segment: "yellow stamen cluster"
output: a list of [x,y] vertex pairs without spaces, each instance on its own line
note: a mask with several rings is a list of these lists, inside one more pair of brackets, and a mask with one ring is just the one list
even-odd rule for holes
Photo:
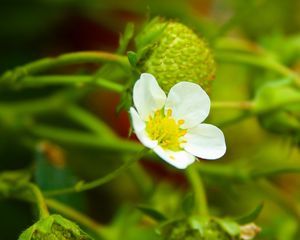
[[166,114],[161,110],[156,111],[149,119],[146,123],[146,131],[152,140],[157,140],[159,145],[163,148],[174,151],[178,151],[182,149],[181,144],[186,142],[181,139],[188,131],[179,127],[184,123],[184,120],[179,120],[177,123],[173,117],[172,119],[172,110],[168,109]]

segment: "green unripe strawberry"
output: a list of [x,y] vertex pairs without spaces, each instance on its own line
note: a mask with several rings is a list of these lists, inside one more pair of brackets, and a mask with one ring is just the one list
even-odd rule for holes
[[155,76],[164,91],[168,92],[172,86],[181,81],[189,81],[199,84],[204,90],[208,91],[211,83],[215,76],[215,63],[211,52],[204,41],[188,27],[180,23],[172,21],[165,21],[159,18],[155,18],[145,27],[143,32],[138,36],[136,40],[138,51],[138,59],[137,66],[141,72],[145,72],[150,73]]

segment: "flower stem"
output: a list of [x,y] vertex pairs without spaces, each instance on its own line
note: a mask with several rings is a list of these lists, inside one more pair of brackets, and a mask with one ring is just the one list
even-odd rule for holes
[[0,79],[0,82],[14,82],[19,79],[26,76],[35,74],[49,70],[55,68],[71,64],[88,63],[92,63],[113,62],[119,64],[122,66],[127,67],[129,66],[129,64],[126,57],[110,53],[98,51],[85,51],[83,52],[79,52],[69,53],[63,54],[53,58],[46,58],[35,61],[8,71],[4,73]]
[[93,181],[86,183],[80,182],[74,186],[69,188],[54,190],[45,192],[43,193],[47,196],[53,196],[71,193],[76,192],[80,192],[89,190],[100,186],[110,181],[121,174],[122,173],[126,170],[134,163],[137,161],[149,151],[149,150],[145,148],[137,154],[131,159],[127,161],[122,165],[114,171],[108,174]]
[[76,99],[81,95],[80,93],[76,93],[69,91],[62,91],[48,97],[39,98],[34,100],[19,101],[15,102],[4,103],[0,103],[0,112],[4,114],[18,115],[25,114],[27,115],[32,114],[41,113],[46,112],[46,113],[52,110],[57,110],[62,108],[62,106],[65,106]]
[[67,130],[63,128],[54,127],[46,125],[37,124],[30,126],[29,131],[32,134],[39,137],[46,138],[62,143],[75,145],[82,146],[96,147],[98,149],[103,149],[110,150],[127,153],[135,153],[141,151],[142,147],[141,144],[131,141],[120,139],[116,140],[107,138],[99,137],[99,136],[84,132],[75,130]]
[[201,177],[194,163],[193,165],[189,166],[186,171],[188,179],[193,189],[195,198],[196,213],[202,216],[208,216],[209,214],[207,203],[206,195],[203,182],[202,181]]
[[110,81],[106,79],[93,76],[73,75],[48,75],[50,76],[45,75],[47,76],[27,76],[21,79],[23,80],[17,83],[18,88],[19,87],[38,87],[52,85],[59,85],[78,86],[80,87],[87,84],[94,85],[104,88],[104,89],[119,93],[121,93],[124,89],[124,87],[120,84]]
[[292,77],[296,85],[297,84],[300,88],[300,78],[299,74],[298,74],[289,68],[276,61],[276,60],[270,57],[262,55],[256,54],[240,53],[236,52],[224,51],[221,50],[216,52],[216,58],[217,60],[225,62],[242,63],[259,67],[271,70],[276,72],[283,76],[288,77]]
[[49,216],[49,214],[45,200],[43,196],[43,195],[40,190],[36,185],[32,183],[29,183],[25,185],[31,190],[32,193],[35,197],[36,203],[38,207],[39,211],[39,214],[40,218],[44,218],[48,216]]
[[231,101],[214,101],[213,103],[212,101],[211,107],[216,109],[220,108],[224,108],[246,110],[252,110],[254,106],[254,103],[250,101],[241,101],[243,102],[235,101]]
[[202,164],[198,171],[203,175],[214,177],[220,177],[225,179],[229,179],[233,181],[244,182],[255,180],[257,180],[261,178],[266,178],[273,177],[278,175],[287,174],[300,174],[300,167],[291,165],[291,166],[278,167],[274,166],[266,169],[261,170],[253,169],[242,168],[241,167],[239,171],[236,171],[236,167],[222,164],[212,164],[206,163],[208,164]]

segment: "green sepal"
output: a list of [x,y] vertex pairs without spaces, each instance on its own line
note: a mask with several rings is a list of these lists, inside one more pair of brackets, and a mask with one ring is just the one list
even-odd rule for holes
[[122,110],[126,110],[128,111],[132,105],[132,95],[128,88],[127,90],[123,91],[121,95],[120,101],[116,109],[117,114],[118,113]]
[[216,218],[215,220],[224,231],[230,235],[230,236],[235,237],[239,236],[240,232],[240,228],[238,224],[234,221],[233,220],[228,218],[229,219],[223,218],[225,219],[220,219]]
[[260,203],[259,205],[254,208],[251,212],[246,215],[235,219],[235,221],[239,223],[240,224],[246,224],[254,221],[258,217],[262,210],[264,205],[264,203]]
[[167,219],[167,217],[162,213],[155,209],[148,206],[141,205],[137,207],[138,209],[146,215],[150,217],[159,222],[166,221]]
[[134,32],[134,24],[130,22],[126,26],[123,35],[120,37],[119,42],[119,46],[116,52],[119,54],[123,54],[126,50],[129,43],[133,36]]
[[18,240],[31,240],[31,238],[33,234],[33,233],[35,230],[36,229],[34,225],[32,226],[27,229],[19,236]]
[[137,54],[136,53],[132,51],[128,51],[127,54],[128,60],[132,67],[136,67],[137,61],[138,61],[137,56]]
[[68,220],[57,214],[53,214],[36,222],[36,223],[27,229],[19,236],[18,240],[49,240],[56,239],[77,240],[91,240],[93,239],[84,232],[74,223]]
[[136,47],[139,50],[143,49],[148,45],[149,45],[158,40],[161,36],[163,32],[167,26],[167,22],[164,22],[164,19],[160,17],[154,17],[150,22],[146,23],[146,24],[142,30],[136,37],[135,39]]

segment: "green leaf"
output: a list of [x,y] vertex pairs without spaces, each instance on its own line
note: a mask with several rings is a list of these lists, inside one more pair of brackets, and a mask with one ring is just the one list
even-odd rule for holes
[[138,209],[146,215],[150,217],[159,222],[167,220],[167,217],[163,214],[155,209],[152,208],[148,206],[139,205],[141,206],[138,206]]
[[252,222],[258,217],[263,208],[264,204],[263,202],[259,204],[256,208],[246,215],[238,218],[234,220],[240,224],[244,224]]

